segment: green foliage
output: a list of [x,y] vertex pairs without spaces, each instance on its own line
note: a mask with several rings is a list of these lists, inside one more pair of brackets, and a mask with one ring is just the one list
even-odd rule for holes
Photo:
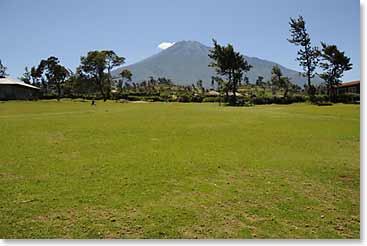
[[352,65],[349,57],[345,56],[344,52],[339,51],[336,45],[328,45],[322,42],[322,54],[321,52],[322,61],[320,64],[320,66],[324,71],[320,76],[326,83],[330,100],[335,100],[334,87],[341,83],[341,79],[344,72],[352,69]]
[[310,98],[310,101],[313,103],[317,104],[326,102],[330,102],[329,99],[330,98],[326,95],[315,95],[314,97]]
[[215,97],[211,96],[212,97],[204,97],[202,102],[213,102],[211,103],[216,102],[222,102],[223,99],[222,98],[218,96],[219,97]]
[[125,60],[125,58],[117,56],[113,51],[109,50],[104,50],[100,51],[92,51],[88,52],[87,56],[81,56],[81,64],[79,68],[80,72],[82,73],[84,77],[91,81],[93,81],[98,88],[105,101],[110,97],[111,87],[111,75],[110,73],[113,68],[119,66],[123,64]]
[[[45,60],[41,60],[41,61],[37,68],[33,73],[36,73],[35,77],[41,78],[46,89],[46,93],[49,93],[48,88],[51,87],[56,87],[58,100],[60,100],[62,91],[62,88],[63,84],[70,74],[68,70],[63,66],[59,64],[59,62],[58,58],[52,56]],[[30,76],[32,77],[32,72],[31,70]],[[42,77],[45,76],[45,78]]]
[[19,79],[25,83],[30,84],[32,83],[32,78],[31,73],[28,69],[28,67],[25,67],[25,72],[23,74]]
[[191,97],[188,95],[181,95],[177,98],[177,102],[186,103],[191,102]]
[[216,72],[220,76],[224,76],[227,80],[222,80],[226,94],[230,91],[232,91],[232,96],[230,100],[230,104],[234,106],[237,104],[236,93],[239,86],[244,76],[252,67],[245,59],[245,57],[238,52],[236,52],[231,44],[224,46],[219,45],[216,40],[213,39],[214,47],[210,51],[208,56],[213,60],[208,66],[214,67]]
[[307,101],[307,97],[303,96],[290,96],[286,97],[255,97],[251,99],[252,103],[253,103],[257,105],[266,104],[288,104],[305,102]]
[[0,78],[3,78],[7,76],[8,74],[6,72],[7,68],[4,64],[3,66],[2,62],[0,58]]
[[121,81],[119,81],[119,86],[118,86],[121,91],[123,86],[124,80],[126,80],[126,82],[131,82],[132,78],[132,74],[130,70],[126,69],[123,69],[120,74],[121,78]]
[[307,77],[308,87],[309,88],[308,92],[309,96],[313,97],[315,91],[311,89],[312,87],[311,80],[315,75],[315,71],[318,65],[320,52],[317,47],[312,47],[310,36],[306,29],[306,25],[305,21],[301,15],[296,19],[290,18],[290,23],[289,21],[291,37],[288,41],[293,44],[297,46],[301,46],[297,54],[298,54],[297,60],[304,71],[304,76]]
[[346,94],[341,94],[336,96],[336,100],[334,101],[341,103],[356,103],[360,101],[360,95],[358,94],[352,93],[348,93]]

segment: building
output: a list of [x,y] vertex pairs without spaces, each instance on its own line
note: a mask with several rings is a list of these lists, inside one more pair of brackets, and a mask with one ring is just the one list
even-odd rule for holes
[[206,93],[206,96],[212,97],[216,97],[222,95],[218,92],[213,90],[210,90],[210,91]]
[[356,94],[360,94],[360,82],[359,80],[355,80],[357,81],[345,82],[335,87],[337,96],[338,95],[345,94],[351,94],[349,93]]
[[0,100],[27,100],[34,99],[38,98],[40,88],[34,86],[12,78],[8,77],[0,77]]

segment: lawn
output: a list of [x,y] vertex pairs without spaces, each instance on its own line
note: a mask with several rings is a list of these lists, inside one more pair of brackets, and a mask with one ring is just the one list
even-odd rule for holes
[[216,104],[138,103],[98,102],[95,108],[88,102],[66,101],[10,102],[0,103],[0,238],[360,238],[360,105],[339,105],[319,107],[307,104],[279,105],[269,105],[237,108],[221,107]]

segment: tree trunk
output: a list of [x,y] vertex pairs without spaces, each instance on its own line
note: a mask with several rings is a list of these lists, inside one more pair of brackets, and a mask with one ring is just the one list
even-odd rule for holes
[[60,83],[56,83],[57,90],[58,92],[58,96],[57,100],[60,101],[61,93],[61,88]]
[[286,98],[288,94],[288,87],[285,87],[285,89],[283,97]]
[[98,82],[98,83],[100,90],[101,93],[105,103],[106,99],[107,101],[106,95],[105,95],[101,81]]
[[237,82],[233,81],[233,91],[232,89],[233,97],[233,103],[232,101],[233,105],[235,105],[237,104],[236,93],[236,84],[235,83]]

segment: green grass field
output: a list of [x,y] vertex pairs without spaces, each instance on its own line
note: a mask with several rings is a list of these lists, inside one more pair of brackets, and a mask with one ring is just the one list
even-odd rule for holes
[[66,101],[10,102],[0,103],[0,238],[360,238],[360,120],[359,105],[339,105],[321,107],[305,104],[283,105],[270,105],[238,108],[220,107],[216,104],[138,103],[97,102],[97,107],[91,107],[89,102]]

